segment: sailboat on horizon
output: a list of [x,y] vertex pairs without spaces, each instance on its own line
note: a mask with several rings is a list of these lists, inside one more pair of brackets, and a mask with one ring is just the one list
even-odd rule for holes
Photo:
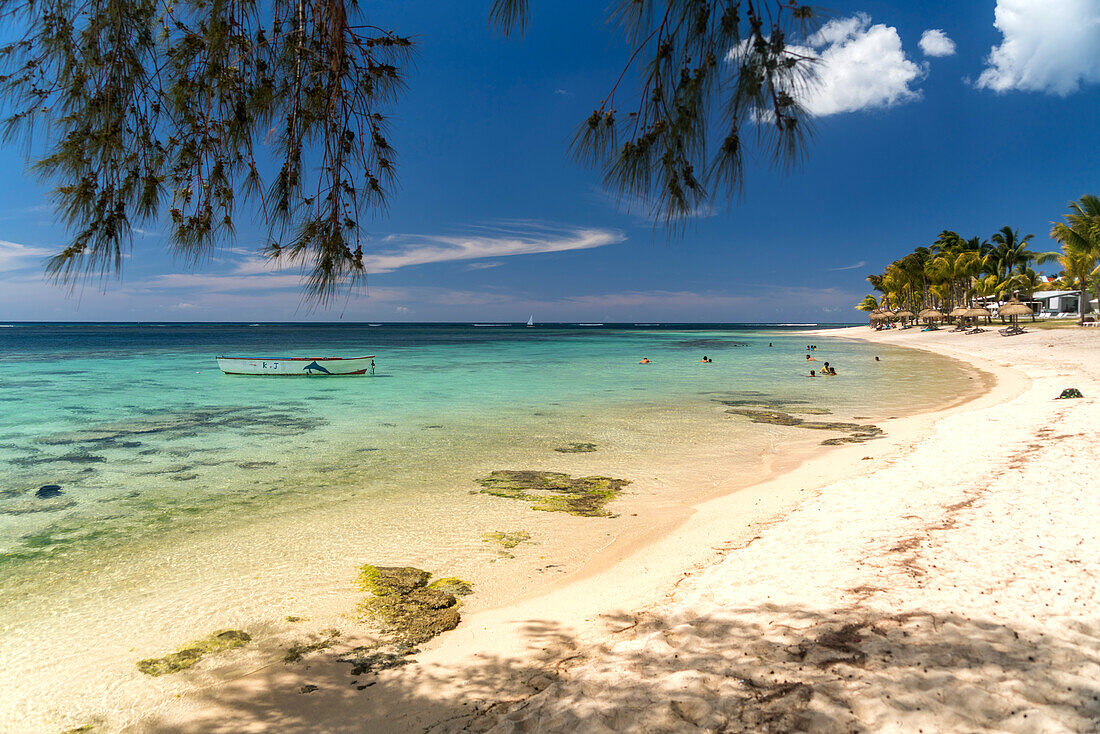
[[534,327],[533,314],[529,317],[529,318],[526,324],[527,327],[530,328]]

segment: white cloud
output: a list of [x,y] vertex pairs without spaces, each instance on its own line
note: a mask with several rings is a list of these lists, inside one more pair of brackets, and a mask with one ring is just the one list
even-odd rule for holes
[[12,271],[32,267],[41,267],[41,260],[52,253],[47,249],[33,247],[9,241],[0,240],[0,272]]
[[626,239],[621,231],[593,228],[560,228],[519,222],[514,225],[486,228],[484,233],[449,236],[397,236],[392,239],[408,243],[390,251],[364,256],[364,264],[369,274],[385,273],[411,266],[445,262],[582,250],[620,243]]
[[479,270],[495,268],[504,264],[502,261],[485,261],[483,262],[475,262],[468,265],[466,269],[469,270]]
[[[626,237],[621,231],[595,228],[574,228],[556,227],[524,220],[504,223],[495,226],[471,228],[474,233],[466,235],[388,235],[378,242],[386,246],[385,250],[364,246],[371,254],[364,255],[363,262],[368,275],[388,273],[401,268],[429,264],[591,249],[624,241]],[[297,268],[299,264],[291,260],[273,260],[251,255],[238,263],[232,273],[243,276],[273,273]],[[493,267],[500,263],[482,262],[468,266],[472,269]]]
[[947,57],[956,54],[956,46],[953,40],[948,37],[942,29],[929,29],[924,31],[919,42],[919,45],[924,55],[931,57]]
[[840,267],[830,268],[826,270],[833,272],[851,270],[861,268],[866,265],[866,261],[860,261],[856,263],[851,265]]
[[1001,44],[992,48],[986,67],[977,80],[976,86],[999,92],[1014,90],[1045,92],[1064,96],[1079,90],[1081,85],[1100,82],[1100,0],[997,0],[994,25],[1004,35]]
[[921,90],[910,87],[925,76],[926,68],[911,61],[906,55],[896,28],[880,24],[871,25],[871,18],[863,12],[852,17],[830,20],[808,39],[809,47],[792,47],[792,51],[818,57],[817,83],[802,96],[803,106],[816,117],[868,109],[888,107],[919,99]]

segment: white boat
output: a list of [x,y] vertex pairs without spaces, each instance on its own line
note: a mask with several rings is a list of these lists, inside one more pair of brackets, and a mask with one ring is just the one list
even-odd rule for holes
[[349,375],[361,375],[369,372],[373,373],[373,355],[355,357],[293,358],[261,357],[217,357],[218,366],[226,375],[336,376]]
[[534,327],[533,314],[529,317],[529,318],[526,324],[527,327],[530,328]]

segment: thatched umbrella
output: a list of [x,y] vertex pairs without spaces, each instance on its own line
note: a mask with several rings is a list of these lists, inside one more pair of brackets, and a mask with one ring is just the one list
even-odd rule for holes
[[907,309],[903,309],[898,311],[894,314],[896,318],[900,319],[906,322],[913,317],[913,313]]
[[943,320],[945,318],[942,313],[935,309],[926,309],[920,312],[920,318],[925,321],[930,323],[933,321]]
[[1014,298],[1007,302],[999,308],[999,314],[1003,316],[1009,316],[1014,330],[1018,328],[1018,317],[1022,315],[1032,315],[1034,313],[1030,307]]
[[990,317],[991,313],[989,310],[983,307],[974,307],[966,310],[963,316],[967,318],[972,318],[976,319],[982,317]]

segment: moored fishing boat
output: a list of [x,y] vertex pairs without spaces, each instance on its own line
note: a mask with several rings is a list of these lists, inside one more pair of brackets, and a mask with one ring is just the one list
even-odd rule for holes
[[373,374],[373,355],[353,357],[335,357],[313,358],[307,357],[287,358],[265,357],[217,357],[218,366],[226,375],[274,375],[333,376]]

